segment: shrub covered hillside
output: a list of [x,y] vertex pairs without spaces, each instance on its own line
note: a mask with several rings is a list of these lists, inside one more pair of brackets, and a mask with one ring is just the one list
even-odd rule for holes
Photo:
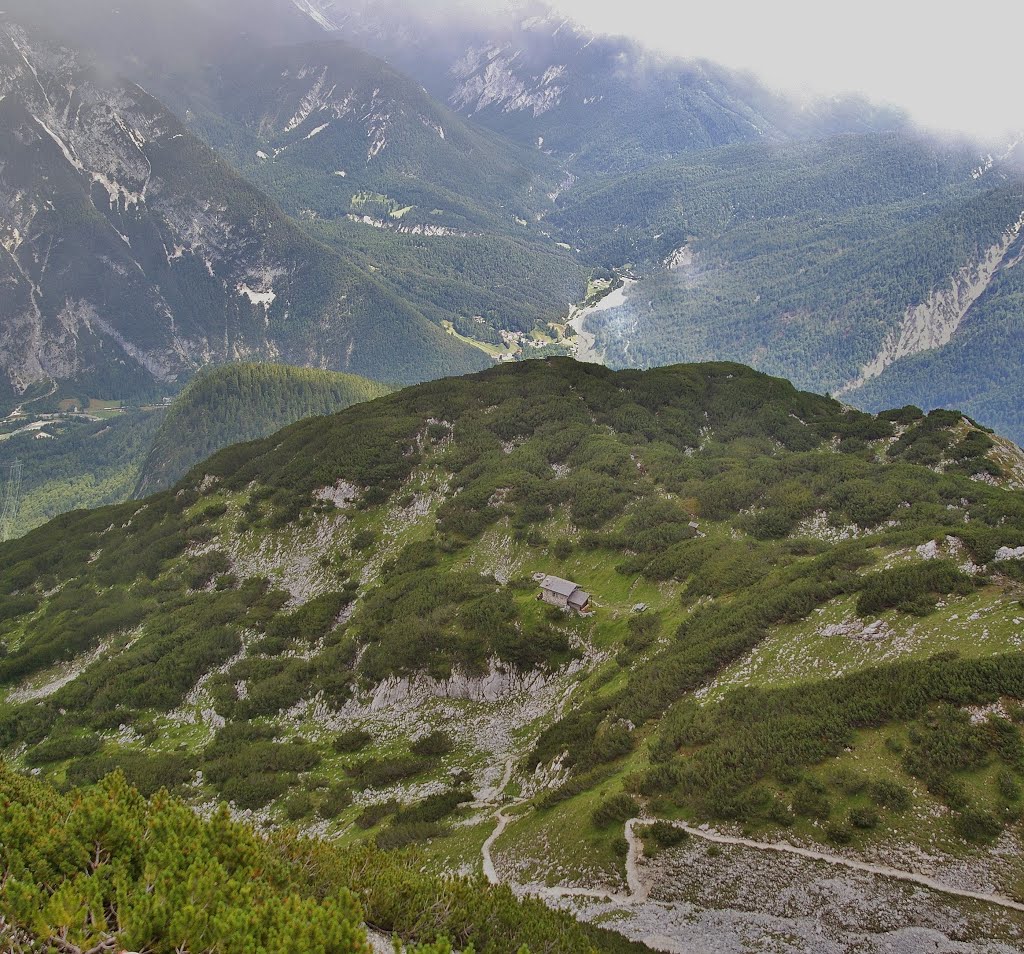
[[287,832],[266,841],[221,811],[206,820],[163,792],[147,801],[115,774],[97,787],[59,795],[41,783],[23,779],[0,764],[0,815],[4,877],[0,892],[0,946],[10,952],[143,950],[159,954],[186,951],[285,954],[371,954],[366,928],[402,939],[409,954],[451,954],[453,941],[459,950],[483,952],[630,952],[634,946],[616,936],[578,924],[535,901],[518,902],[507,888],[490,888],[470,879],[434,879],[416,872],[416,854],[385,855],[371,848],[343,851]]
[[[556,358],[494,368],[479,375],[422,385],[223,451],[193,470],[173,489],[134,503],[65,516],[0,550],[0,744],[15,768],[35,771],[59,786],[89,785],[117,768],[147,797],[164,787],[193,806],[225,801],[263,826],[291,825],[384,849],[421,845],[428,868],[485,870],[494,881],[624,886],[624,823],[635,815],[737,825],[764,838],[784,837],[877,855],[898,842],[985,869],[985,882],[1024,899],[1024,855],[1004,850],[996,869],[986,846],[1019,833],[1022,792],[1024,513],[1020,452],[955,412],[907,408],[872,416],[731,363],[623,372]],[[592,594],[592,615],[568,615],[539,601],[534,574],[572,579]],[[494,814],[503,803],[508,817],[496,835]]]

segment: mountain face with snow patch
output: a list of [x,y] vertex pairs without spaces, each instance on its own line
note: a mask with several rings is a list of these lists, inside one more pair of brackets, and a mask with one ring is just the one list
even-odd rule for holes
[[40,379],[92,382],[123,393],[176,380],[203,364],[246,358],[269,359],[410,379],[477,366],[473,357],[335,253],[315,243],[185,129],[160,103],[134,84],[104,81],[74,51],[40,40],[8,19],[0,27],[0,231],[0,274],[8,290],[0,304],[0,365],[6,389],[17,394]]
[[249,176],[273,193],[290,210],[330,218],[349,216],[360,220],[371,195],[393,201],[401,217],[383,216],[395,230],[421,226],[417,234],[453,235],[478,232],[484,228],[523,233],[515,218],[527,220],[552,207],[547,195],[563,177],[555,161],[531,149],[517,146],[445,108],[415,82],[373,57],[336,38],[315,43],[265,49],[256,57],[249,54],[226,56],[202,73],[187,77],[166,93],[178,114]]

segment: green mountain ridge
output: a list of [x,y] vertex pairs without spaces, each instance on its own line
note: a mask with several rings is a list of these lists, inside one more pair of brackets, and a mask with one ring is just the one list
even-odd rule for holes
[[[196,463],[226,445],[265,436],[301,418],[335,412],[354,403],[389,393],[385,385],[352,375],[269,364],[233,364],[203,371],[167,406],[136,408],[78,399],[59,400],[57,393],[23,406],[23,416],[5,420],[0,449],[0,473],[7,474],[16,460],[22,464],[22,482],[16,523],[6,529],[12,537],[19,536],[64,512],[120,502],[172,485]],[[73,409],[61,410],[71,402]]]
[[135,496],[144,496],[173,485],[196,464],[223,447],[268,436],[283,427],[301,419],[335,412],[350,405],[374,399],[390,392],[387,386],[357,376],[276,365],[234,364],[207,372],[192,381],[167,411],[153,440],[141,470]]
[[[2,548],[0,745],[17,768],[37,768],[55,784],[88,784],[118,767],[147,794],[165,785],[196,807],[224,800],[263,825],[297,822],[348,846],[371,838],[381,850],[419,843],[427,871],[475,870],[551,900],[590,890],[605,900],[576,898],[573,909],[589,920],[616,911],[615,928],[638,941],[650,937],[650,912],[676,911],[672,897],[637,895],[637,878],[657,892],[695,889],[720,857],[670,824],[709,825],[771,845],[780,841],[951,880],[952,897],[927,891],[912,903],[899,882],[859,884],[824,930],[839,951],[870,934],[870,951],[898,941],[904,926],[1011,951],[1024,927],[1013,910],[955,896],[960,888],[1024,898],[1020,853],[989,851],[1019,838],[1024,670],[1021,653],[1024,455],[953,411],[925,415],[913,406],[874,417],[728,362],[623,372],[557,359],[502,366],[474,376],[420,385],[216,454],[173,488],[142,501],[64,517]],[[701,931],[740,937],[761,908],[792,931],[791,951],[817,950],[803,926],[820,923],[821,899],[802,894],[781,911],[765,860],[728,853],[749,900],[694,896]],[[537,573],[572,579],[592,594],[592,615],[570,615],[537,599]],[[890,899],[902,922],[877,924],[870,910]],[[631,845],[622,825],[639,816],[649,820]],[[792,870],[793,884],[813,884],[813,870]]]

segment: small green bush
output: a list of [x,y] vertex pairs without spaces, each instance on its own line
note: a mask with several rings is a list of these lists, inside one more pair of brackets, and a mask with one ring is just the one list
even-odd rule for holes
[[877,828],[880,822],[880,813],[875,809],[864,807],[852,808],[848,817],[849,825],[853,828],[863,830],[869,830]]
[[294,776],[287,773],[258,772],[254,774],[231,777],[221,784],[220,791],[223,798],[243,810],[256,810],[264,807],[287,792],[295,780]]
[[360,531],[353,535],[351,542],[352,550],[359,551],[364,551],[369,549],[375,544],[377,537],[373,531],[368,529]]
[[372,735],[361,729],[345,730],[337,734],[332,741],[332,747],[337,754],[350,754],[359,752],[372,742]]
[[395,819],[396,825],[402,824],[435,823],[452,814],[462,804],[472,800],[472,793],[464,789],[456,789],[431,795],[411,805],[401,808],[397,813]]
[[681,844],[689,839],[689,834],[683,829],[664,821],[658,821],[646,828],[646,834],[659,847],[666,848]]
[[830,779],[833,785],[847,795],[854,796],[861,794],[868,788],[869,782],[863,775],[851,769],[843,767],[834,771]]
[[798,785],[793,794],[792,807],[794,813],[801,816],[814,819],[827,820],[831,813],[831,804],[825,786],[816,780],[806,779]]
[[286,816],[289,820],[294,822],[310,817],[313,813],[314,804],[312,794],[306,791],[298,791],[288,796],[284,801],[283,805]]
[[619,793],[605,798],[592,813],[593,824],[598,828],[605,828],[613,824],[622,824],[630,818],[638,816],[640,812],[640,807],[636,799],[625,793]]
[[847,825],[840,825],[832,823],[826,827],[826,838],[835,845],[843,846],[848,845],[853,841],[853,832]]
[[973,809],[967,809],[959,814],[954,821],[954,828],[961,837],[968,841],[979,844],[985,844],[993,842],[1001,832],[1002,826],[997,818],[989,812]]
[[439,824],[426,822],[417,823],[395,823],[378,833],[375,840],[376,846],[379,850],[390,851],[401,849],[413,844],[425,842],[446,834],[446,829]]
[[207,586],[216,578],[227,573],[231,568],[230,559],[221,551],[213,550],[191,560],[186,571],[186,581],[190,589],[197,590],[203,589]]
[[352,793],[347,786],[340,784],[331,785],[317,809],[317,814],[327,821],[335,818],[352,805],[353,798]]
[[437,730],[413,742],[410,747],[413,754],[423,757],[440,757],[451,753],[454,749],[454,742],[449,734],[441,730]]
[[875,803],[882,807],[898,813],[909,810],[912,800],[911,790],[895,781],[885,780],[878,780],[869,784],[868,789],[870,796]]
[[77,736],[53,736],[27,752],[25,756],[25,763],[31,766],[39,766],[75,758],[81,758],[97,752],[101,746],[101,741],[97,735],[79,735]]
[[348,769],[364,788],[385,788],[405,779],[420,774],[429,768],[429,760],[418,756],[409,755],[368,760]]
[[1019,780],[1010,770],[1004,768],[999,771],[996,781],[997,788],[1001,796],[1009,802],[1016,802],[1020,800],[1022,793],[1022,789]]
[[945,560],[933,560],[924,562],[902,565],[870,574],[865,579],[857,604],[857,611],[860,616],[875,615],[889,609],[896,609],[916,615],[925,615],[933,610],[938,600],[948,594],[966,595],[974,590],[976,583],[971,577],[965,574],[952,562]]
[[398,803],[392,800],[387,802],[367,805],[355,819],[356,826],[364,830],[368,830],[378,825],[386,818],[394,814],[398,808]]

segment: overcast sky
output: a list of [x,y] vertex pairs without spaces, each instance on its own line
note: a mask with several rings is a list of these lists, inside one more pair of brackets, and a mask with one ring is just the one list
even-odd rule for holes
[[774,87],[808,94],[856,91],[906,108],[921,122],[932,127],[994,137],[1024,129],[1024,0],[991,0],[983,4],[930,0],[700,0],[552,0],[555,5],[591,29],[633,35],[649,45],[671,53],[709,58],[730,66],[750,69]]

